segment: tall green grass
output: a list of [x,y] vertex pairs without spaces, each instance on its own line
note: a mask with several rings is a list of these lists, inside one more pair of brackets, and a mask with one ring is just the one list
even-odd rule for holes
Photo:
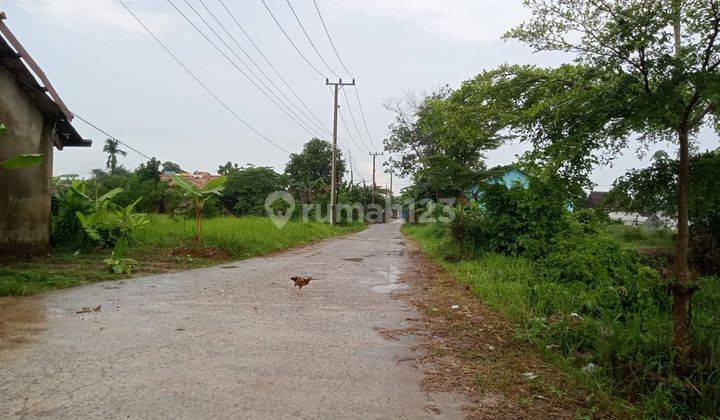
[[[293,247],[341,234],[362,230],[365,226],[360,223],[349,225],[331,226],[325,223],[313,222],[290,221],[281,229],[277,228],[269,218],[261,217],[216,217],[203,220],[202,231],[202,246],[222,249],[236,258],[247,258]],[[173,218],[163,215],[151,215],[149,223],[133,233],[132,248],[170,248],[192,245],[195,232],[195,221],[187,218]]]
[[[706,416],[720,411],[720,279],[711,277],[698,280],[703,288],[693,297],[692,316],[692,337],[697,352],[692,374],[686,379],[675,376],[672,367],[671,337],[672,325],[669,314],[669,295],[661,293],[656,301],[660,306],[635,301],[636,311],[621,312],[619,319],[615,311],[608,311],[617,292],[612,285],[591,288],[579,282],[558,282],[549,277],[538,261],[493,253],[477,253],[466,249],[451,240],[442,226],[430,225],[406,225],[403,230],[419,242],[423,250],[458,280],[468,284],[481,301],[506,316],[515,327],[519,337],[537,345],[538,349],[562,364],[605,398],[620,394],[636,402],[644,417],[657,418]],[[667,238],[660,235],[649,240],[645,235],[634,243],[662,243]],[[595,373],[586,373],[582,371],[591,362],[600,367]],[[620,269],[620,261],[608,263],[611,271]],[[628,294],[633,286],[631,281],[628,288],[620,290],[620,296]],[[580,264],[577,269],[584,270],[591,266],[592,261]],[[576,252],[575,257],[593,258]]]
[[604,228],[605,232],[624,246],[631,249],[650,248],[663,248],[672,249],[675,244],[675,233],[669,230],[661,229],[649,229],[639,226],[635,227],[631,227],[620,224],[613,223]]
[[[269,218],[255,217],[216,217],[203,220],[203,241],[200,247],[217,248],[227,253],[227,258],[221,253],[220,258],[244,259],[294,247],[341,234],[362,230],[365,225],[361,223],[336,226],[315,222],[305,223],[298,221],[290,221],[282,229],[278,229]],[[24,296],[101,281],[119,279],[129,277],[110,273],[103,261],[110,253],[109,249],[85,251],[77,253],[72,249],[55,251],[51,256],[16,261],[0,266],[0,296]],[[172,218],[162,215],[150,215],[150,223],[134,231],[127,252],[129,256],[140,261],[140,275],[192,268],[221,262],[215,259],[172,257],[172,250],[179,247],[194,247],[195,221],[184,218]]]

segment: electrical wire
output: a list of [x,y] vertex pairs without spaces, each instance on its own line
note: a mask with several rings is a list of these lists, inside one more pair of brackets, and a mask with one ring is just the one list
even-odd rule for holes
[[223,0],[218,0],[218,1],[240,30],[271,69],[293,95],[315,120],[324,127],[327,132],[331,132],[329,130],[306,103],[302,99],[290,85],[259,47],[253,39],[243,27],[235,16],[226,5]]
[[[310,135],[314,136],[318,134],[299,121],[291,114],[292,110],[286,109],[282,106],[266,92],[219,47],[184,13],[175,5],[172,0],[166,0],[197,32],[221,54],[230,64],[246,78],[270,101],[292,120]],[[187,0],[183,0],[190,8],[205,24],[210,30],[236,57],[255,77],[259,79],[249,67],[234,51],[225,41],[197,11]],[[260,80],[259,80],[271,94],[275,94]]]
[[317,73],[324,78],[327,79],[327,76],[313,65],[310,61],[300,50],[282,26],[264,0],[260,0],[278,27],[282,32],[287,40],[291,43],[294,48],[298,53],[311,68]]
[[330,71],[334,75],[339,78],[342,77],[332,69],[321,54],[309,35],[309,34],[302,23],[289,0],[286,1],[292,13],[300,27],[306,38],[315,52],[322,62]]
[[316,0],[313,0],[315,8],[319,17],[326,34],[335,54],[344,70],[352,77],[354,78],[353,74],[352,74],[343,61],[334,43],[327,27]]
[[221,99],[178,58],[143,22],[124,2],[123,0],[117,0],[135,19],[140,25],[162,48],[167,54],[171,56],[176,63],[201,86],[203,90],[211,96],[224,108],[239,121],[263,140],[289,155],[291,152],[270,139],[259,131],[240,116]]
[[[97,125],[91,122],[87,119],[77,113],[73,112],[74,116],[99,132],[103,134],[109,138],[116,141],[136,153],[145,158],[149,160],[153,159],[146,154],[140,151],[136,148],[125,142],[119,139]],[[18,77],[8,69],[2,65],[0,65],[0,69],[1,69],[18,82],[26,86],[31,89],[40,94],[45,95],[45,93],[40,90],[36,87]]]
[[[331,36],[321,12],[317,3],[317,0],[313,0],[316,11],[324,29],[328,39],[339,61],[344,69],[350,76],[354,78],[353,74],[347,67],[341,57]],[[369,140],[376,152],[378,151],[378,149],[374,142],[372,137],[370,134],[366,120],[365,115],[360,98],[359,91],[356,84],[354,87],[355,93],[364,127]]]
[[345,102],[347,106],[347,108],[350,114],[351,120],[352,121],[356,131],[358,135],[358,137],[365,147],[369,153],[370,149],[365,142],[363,138],[362,134],[359,129],[353,112],[346,92],[343,89],[343,94],[345,98]]
[[[330,130],[323,126],[318,124],[311,118],[306,115],[304,111],[287,96],[283,90],[278,87],[275,83],[237,40],[228,30],[218,18],[206,4],[204,0],[198,0],[199,2],[205,10],[230,39],[240,50],[260,73],[285,100],[287,103],[283,102],[286,107],[288,102],[302,117],[304,123],[310,122],[313,125],[314,129],[319,129],[320,132],[330,133]],[[241,60],[251,73],[261,82],[260,78],[248,65]],[[264,83],[262,83],[264,87],[271,91],[269,87]],[[293,115],[299,118],[302,118],[294,112],[293,112]],[[282,102],[280,98],[274,95],[277,100]],[[233,55],[237,57],[237,53]]]

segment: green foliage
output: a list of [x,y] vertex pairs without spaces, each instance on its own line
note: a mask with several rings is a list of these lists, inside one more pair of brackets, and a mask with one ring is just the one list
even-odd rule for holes
[[43,158],[43,154],[23,154],[19,155],[16,155],[4,161],[0,162],[0,168],[8,170],[24,168],[35,166],[38,166],[42,162]]
[[176,163],[169,161],[167,161],[162,164],[162,171],[165,172],[169,172],[180,173],[184,172],[182,168]]
[[135,173],[140,181],[154,181],[159,182],[161,173],[160,168],[161,164],[160,161],[153,157],[147,162],[140,165],[135,171]]
[[239,168],[230,172],[225,187],[221,201],[224,206],[240,216],[249,215],[265,215],[265,201],[268,195],[276,191],[284,191],[287,183],[285,176],[277,173],[271,168],[267,167],[250,167],[246,168]]
[[210,181],[204,186],[200,188],[178,175],[173,175],[173,182],[182,189],[185,195],[190,201],[194,209],[196,222],[195,243],[198,244],[202,241],[202,215],[203,209],[208,201],[216,197],[222,197],[222,192],[224,189],[224,185],[227,181],[227,177],[223,176],[214,179]]
[[[673,374],[673,359],[671,343],[672,323],[670,318],[671,302],[657,271],[650,268],[640,256],[606,236],[602,218],[587,214],[566,216],[568,229],[560,233],[548,253],[533,259],[487,252],[472,255],[447,236],[444,229],[435,225],[408,225],[402,229],[419,241],[423,248],[459,280],[468,283],[475,294],[493,309],[502,311],[517,328],[519,336],[537,345],[541,350],[562,354],[577,370],[577,374],[598,382],[597,388],[605,392],[633,398],[647,416],[682,417],[704,414],[711,417],[720,408],[720,357],[720,322],[720,278],[700,278],[701,288],[693,302],[692,341],[698,356],[687,379]],[[597,372],[581,372],[590,362],[597,366]],[[608,387],[609,379],[617,385]]]
[[106,163],[106,168],[110,170],[111,173],[114,173],[118,167],[118,156],[126,156],[127,152],[121,149],[119,141],[115,139],[107,138],[105,144],[103,148],[103,152],[107,153],[108,157]]
[[[291,220],[281,229],[277,228],[270,218],[257,216],[235,217],[210,217],[203,224],[203,246],[224,250],[233,258],[248,258],[304,244],[309,242],[327,238],[340,234],[362,230],[365,224],[359,223],[333,227],[328,224],[311,221],[307,223]],[[151,215],[151,222],[137,231],[131,248],[162,248],[184,247],[193,244],[195,231],[194,220],[185,218],[172,218],[162,215]]]
[[[313,201],[315,196],[322,193],[331,183],[332,144],[324,140],[314,138],[304,144],[302,152],[290,154],[290,159],[285,168],[285,172],[291,193],[305,203]],[[340,150],[337,150],[337,184],[341,183],[346,166]]]
[[556,234],[565,228],[566,222],[564,216],[567,212],[567,195],[557,182],[531,178],[527,189],[518,183],[510,188],[500,183],[487,183],[480,187],[481,193],[479,202],[459,211],[450,228],[453,236],[458,242],[471,244],[475,250],[491,251],[512,255],[524,253],[534,256],[545,253]]
[[133,269],[138,266],[138,262],[136,260],[129,258],[117,257],[113,251],[110,258],[104,259],[103,262],[107,267],[109,271],[115,274],[132,274]]
[[127,242],[135,229],[149,222],[144,214],[135,213],[134,208],[139,200],[126,206],[119,206],[111,200],[123,191],[119,188],[112,190],[93,200],[85,194],[86,184],[81,181],[73,181],[71,188],[74,193],[84,198],[91,203],[91,209],[87,214],[77,210],[76,215],[87,236],[97,244],[104,246],[115,246],[119,242]]
[[405,98],[390,100],[385,107],[396,114],[395,122],[390,126],[390,135],[384,142],[385,150],[391,154],[387,163],[401,176],[412,176],[417,186],[423,190],[420,198],[458,197],[468,188],[478,183],[485,168],[482,159],[484,151],[496,148],[502,141],[502,137],[498,135],[499,125],[492,121],[492,112],[482,112],[464,105],[470,101],[465,90],[454,92],[447,85],[437,92],[419,99],[413,93],[408,93]]
[[[364,229],[363,223],[333,227],[325,223],[289,221],[282,230],[276,228],[270,219],[265,217],[216,217],[205,221],[205,244],[227,254],[227,260],[248,258],[298,246],[337,235]],[[9,263],[0,267],[0,296],[24,296],[106,280],[113,280],[130,276],[127,272],[116,274],[103,262],[108,256],[108,250],[90,250],[78,254],[75,249],[63,250],[56,249],[51,256],[41,257]],[[191,260],[171,257],[172,251],[178,247],[192,246],[194,235],[194,221],[181,217],[171,218],[165,215],[149,215],[151,222],[140,227],[133,232],[133,239],[127,246],[122,258],[118,258],[117,250],[113,259],[131,258],[141,265],[133,265],[133,274],[147,275],[177,269],[185,269],[217,264],[224,259],[195,258]]]
[[[50,237],[51,245],[56,248],[78,248],[83,246],[88,242],[87,237],[81,223],[77,216],[78,213],[88,213],[92,211],[93,205],[92,201],[85,195],[86,183],[81,181],[56,178],[54,184],[51,196],[51,228]],[[75,183],[75,188],[72,188],[72,183]],[[84,191],[79,195],[78,190]]]

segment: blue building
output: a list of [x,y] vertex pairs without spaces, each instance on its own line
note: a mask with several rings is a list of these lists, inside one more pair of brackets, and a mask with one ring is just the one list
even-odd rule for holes
[[[529,184],[529,180],[525,172],[518,168],[511,165],[507,166],[494,168],[490,171],[498,172],[496,176],[489,179],[488,183],[499,184],[504,184],[507,188],[511,188],[516,185],[521,185],[525,188],[528,188]],[[481,197],[482,193],[477,185],[466,194],[468,199],[478,201]],[[572,201],[567,201],[567,210],[572,213],[574,210],[574,206]]]

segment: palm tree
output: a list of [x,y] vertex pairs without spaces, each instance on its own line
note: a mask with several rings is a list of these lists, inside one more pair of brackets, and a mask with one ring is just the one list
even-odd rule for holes
[[111,173],[115,172],[117,165],[118,155],[123,156],[123,157],[127,155],[127,152],[121,149],[120,149],[118,140],[107,138],[103,150],[106,153],[108,153],[108,158],[106,162],[106,166],[110,171]]

